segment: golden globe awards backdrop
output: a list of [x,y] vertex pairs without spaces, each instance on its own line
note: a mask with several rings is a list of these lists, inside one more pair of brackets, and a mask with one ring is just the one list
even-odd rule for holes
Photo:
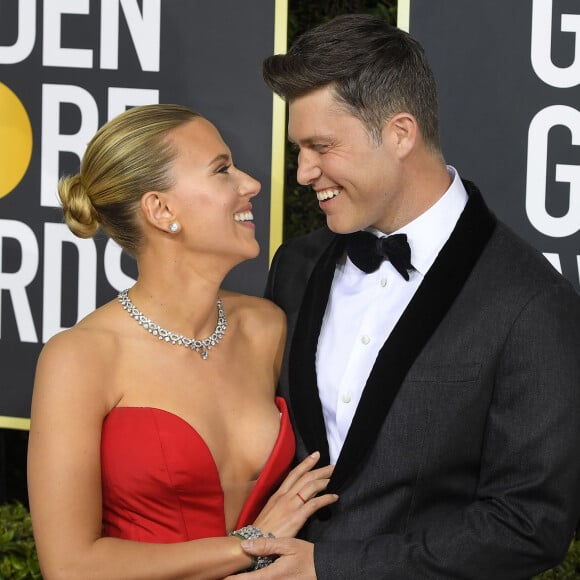
[[580,289],[580,2],[576,0],[404,0],[399,0],[399,26],[408,30],[424,45],[439,85],[442,146],[447,162],[457,168],[462,176],[475,182],[496,214],[544,254],[555,267]]
[[261,63],[268,54],[285,51],[287,3],[281,0],[0,0],[0,427],[27,428],[35,364],[42,345],[57,332],[72,325],[91,310],[116,296],[117,292],[132,285],[136,274],[135,263],[103,235],[86,241],[74,237],[63,223],[56,196],[56,184],[60,174],[76,172],[87,142],[101,125],[130,106],[169,101],[190,106],[215,123],[231,149],[235,163],[262,182],[262,192],[253,205],[257,234],[262,250],[259,259],[240,265],[226,281],[226,287],[253,294],[262,294],[271,250],[281,238],[281,189],[272,178],[273,162],[280,167],[283,161],[272,157],[272,149],[281,157],[284,119],[273,123],[273,98],[261,79]]

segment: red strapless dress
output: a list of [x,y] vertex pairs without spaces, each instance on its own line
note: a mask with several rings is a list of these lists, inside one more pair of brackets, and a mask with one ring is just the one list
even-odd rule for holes
[[[101,445],[101,462],[103,505],[103,535],[145,542],[170,543],[226,535],[223,492],[216,465],[207,445],[193,427],[176,415],[159,409],[143,407],[118,407],[111,410],[103,422]],[[281,413],[280,431],[273,450],[266,464],[240,514],[236,529],[253,522],[271,494],[275,491],[287,473],[294,457],[295,441],[284,399],[277,398],[276,403]]]

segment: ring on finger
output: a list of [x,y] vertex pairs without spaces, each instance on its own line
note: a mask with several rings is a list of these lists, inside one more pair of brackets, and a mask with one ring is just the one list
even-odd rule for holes
[[298,498],[302,501],[303,505],[304,504],[308,501],[298,492],[296,494]]

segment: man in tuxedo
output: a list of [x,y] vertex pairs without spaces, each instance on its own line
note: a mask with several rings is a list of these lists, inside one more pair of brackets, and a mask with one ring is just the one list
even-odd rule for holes
[[[302,35],[285,55],[270,56],[264,63],[265,82],[289,103],[289,139],[299,148],[298,181],[314,190],[329,227],[285,243],[274,256],[266,294],[287,313],[289,334],[280,391],[290,404],[297,440],[298,459],[318,449],[324,462],[336,465],[327,491],[339,494],[339,502],[310,519],[299,539],[259,539],[242,544],[253,555],[280,554],[272,565],[253,574],[258,578],[381,579],[474,579],[491,580],[529,578],[564,558],[580,513],[580,297],[566,280],[540,255],[494,216],[475,185],[460,178],[457,170],[445,163],[439,144],[436,84],[420,44],[405,32],[369,15],[341,16]],[[307,488],[296,497],[296,509],[311,497]]]

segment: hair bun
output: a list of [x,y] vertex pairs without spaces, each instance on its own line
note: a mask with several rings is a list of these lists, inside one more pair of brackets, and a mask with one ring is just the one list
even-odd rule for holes
[[92,203],[88,192],[81,180],[80,173],[72,176],[65,176],[61,177],[58,183],[58,193],[61,201],[65,221],[70,230],[76,235],[83,238],[88,238],[94,236],[100,225],[99,216]]

